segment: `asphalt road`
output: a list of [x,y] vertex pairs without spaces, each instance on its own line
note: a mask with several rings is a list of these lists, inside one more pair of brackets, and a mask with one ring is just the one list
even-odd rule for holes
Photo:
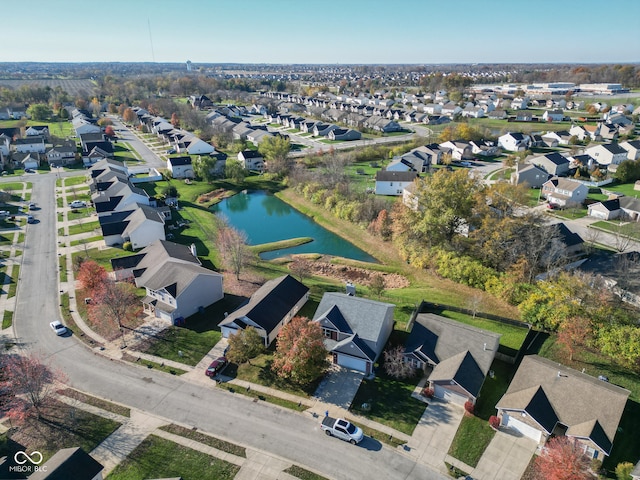
[[32,200],[41,208],[35,212],[38,222],[27,227],[20,278],[17,294],[14,327],[18,342],[27,349],[41,353],[51,366],[62,371],[71,386],[103,398],[110,399],[171,420],[194,426],[228,440],[271,453],[317,470],[337,479],[442,479],[447,478],[370,438],[357,447],[321,434],[318,421],[307,415],[289,411],[210,387],[192,384],[180,378],[117,361],[112,361],[90,350],[73,337],[57,337],[47,324],[59,316],[58,255],[57,251],[55,186],[56,174],[50,173],[30,176],[28,180],[33,183]]

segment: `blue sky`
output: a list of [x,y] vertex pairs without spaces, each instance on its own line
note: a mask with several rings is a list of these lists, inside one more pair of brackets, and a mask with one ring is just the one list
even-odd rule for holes
[[136,61],[215,63],[408,63],[429,64],[440,63],[557,62],[580,63],[640,62],[640,0],[320,0],[154,0],[23,0],[4,5],[0,61],[99,61]]

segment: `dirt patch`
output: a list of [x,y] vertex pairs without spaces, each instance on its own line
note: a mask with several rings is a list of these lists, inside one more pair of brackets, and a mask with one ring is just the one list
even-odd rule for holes
[[202,204],[211,204],[216,203],[227,197],[231,196],[235,193],[225,189],[219,188],[207,193],[199,195],[197,199],[197,203]]
[[[410,284],[407,278],[399,274],[382,272],[352,266],[333,264],[329,262],[316,261],[309,262],[311,273],[315,275],[327,277],[339,280],[345,282],[351,282],[356,284],[368,286],[374,277],[378,275],[382,276],[384,280],[385,289],[407,288]],[[302,260],[294,260],[294,263]]]
[[233,273],[225,272],[224,279],[224,288],[225,292],[230,294],[248,298],[265,283],[265,279],[259,275],[249,271],[243,271],[238,280]]

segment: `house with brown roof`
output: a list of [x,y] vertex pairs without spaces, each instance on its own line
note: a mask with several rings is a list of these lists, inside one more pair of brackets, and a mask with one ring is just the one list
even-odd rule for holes
[[404,359],[414,367],[425,371],[428,376],[429,385],[434,389],[435,397],[463,406],[469,400],[475,402],[499,347],[500,334],[490,332],[431,313],[419,313],[416,318],[408,338],[405,344]]
[[630,392],[623,388],[611,384],[605,379],[598,379],[536,355],[529,355],[524,357],[508,389],[496,406],[502,426],[512,430],[543,444],[552,436],[565,436],[576,439],[582,446],[586,455],[598,459],[610,455],[616,433]]

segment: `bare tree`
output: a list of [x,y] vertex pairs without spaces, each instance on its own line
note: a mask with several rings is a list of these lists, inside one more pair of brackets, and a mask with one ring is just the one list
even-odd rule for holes
[[631,222],[627,222],[620,220],[617,225],[614,231],[614,247],[617,251],[621,253],[627,250],[631,244],[633,240],[633,236],[637,233],[639,229],[637,224]]
[[483,299],[482,295],[478,292],[476,292],[468,298],[467,302],[469,310],[471,310],[474,320],[477,314],[481,308],[483,303]]
[[232,227],[224,219],[220,219],[217,237],[217,246],[225,266],[234,273],[238,280],[241,272],[252,259],[253,255],[247,246],[247,237],[245,232],[239,231]]
[[408,378],[415,375],[415,368],[410,364],[404,360],[404,348],[399,345],[386,350],[383,352],[384,358],[384,369],[388,376],[399,379]]
[[300,258],[295,260],[289,264],[289,269],[294,276],[298,277],[300,282],[312,275],[312,267],[311,262],[305,259]]
[[124,332],[125,325],[136,319],[140,311],[140,301],[135,293],[135,287],[129,283],[108,279],[103,283],[101,288],[96,291],[94,298],[90,306],[90,313],[94,321],[104,325],[106,323],[112,327],[117,325],[122,339],[122,348],[126,347]]
[[385,290],[385,281],[383,275],[379,274],[376,274],[371,277],[369,284],[369,288],[371,292],[379,298],[381,297]]

